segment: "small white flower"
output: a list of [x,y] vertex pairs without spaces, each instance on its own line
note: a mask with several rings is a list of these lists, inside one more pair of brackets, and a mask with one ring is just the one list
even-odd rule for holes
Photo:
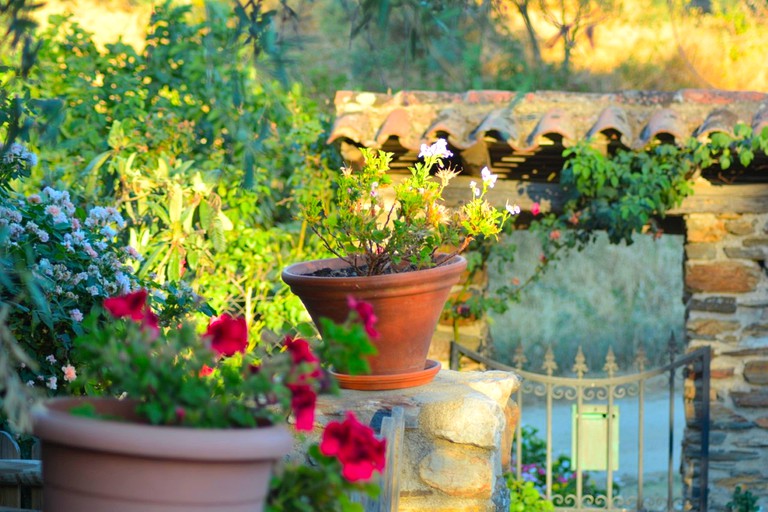
[[83,320],[83,316],[82,312],[78,309],[71,309],[69,313],[72,320],[76,322],[80,322]]
[[484,183],[487,183],[490,188],[494,187],[497,180],[498,176],[491,173],[488,167],[484,167],[481,172],[481,176]]
[[105,226],[100,230],[101,234],[109,238],[110,238],[114,237],[117,233],[117,231],[111,227],[109,226]]
[[130,290],[131,284],[129,278],[121,272],[117,272],[115,275],[115,282],[118,287],[121,294],[127,294]]
[[52,354],[49,355],[45,357],[47,358],[45,358],[49,363],[54,364],[57,362],[57,361],[54,355]]
[[430,146],[423,144],[421,146],[419,156],[421,158],[426,158],[436,156],[440,157],[445,158],[453,156],[453,153],[447,149],[447,141],[441,138],[434,143]]
[[41,242],[46,243],[49,241],[49,234],[44,231],[40,230],[36,233]]
[[35,386],[35,382],[32,380],[28,380],[26,383],[27,386],[29,387],[33,387]]
[[62,212],[60,208],[56,205],[53,204],[46,206],[45,211],[46,213],[54,217],[61,214]]
[[130,257],[139,261],[143,261],[143,257],[141,255],[136,249],[131,246],[125,246],[123,249]]
[[512,205],[507,202],[505,206],[505,209],[512,215],[517,215],[521,212],[521,208],[516,204]]
[[38,157],[35,153],[29,152],[27,152],[25,156],[28,163],[31,167],[33,167],[37,165],[38,161]]
[[33,194],[28,197],[27,198],[27,202],[31,204],[38,204],[41,202],[41,198],[39,194]]
[[50,389],[53,390],[57,390],[57,377],[53,376],[48,379],[46,386]]

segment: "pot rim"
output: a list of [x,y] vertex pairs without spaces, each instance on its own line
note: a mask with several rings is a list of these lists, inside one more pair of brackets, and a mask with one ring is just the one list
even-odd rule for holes
[[332,276],[314,276],[306,273],[329,267],[334,268],[343,268],[349,266],[344,259],[338,257],[304,261],[291,264],[282,271],[282,280],[290,285],[298,280],[305,282],[326,282],[330,280],[339,283],[349,283],[364,282],[371,286],[396,280],[406,283],[411,281],[420,282],[431,279],[431,277],[443,274],[460,274],[466,267],[467,261],[464,256],[456,254],[448,262],[430,268],[397,273],[369,276],[336,277]]
[[123,402],[127,408],[131,402],[107,397],[60,397],[48,399],[32,407],[33,433],[45,442],[100,451],[142,456],[174,458],[184,460],[237,460],[244,461],[281,458],[292,449],[293,437],[284,424],[265,427],[224,429],[163,426],[106,419],[89,418],[72,415],[69,410],[78,404],[89,401],[104,402]]

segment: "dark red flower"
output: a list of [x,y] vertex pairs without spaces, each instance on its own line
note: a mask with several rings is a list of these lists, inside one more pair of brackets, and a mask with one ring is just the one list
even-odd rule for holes
[[382,471],[385,466],[386,441],[377,439],[372,429],[358,421],[353,412],[349,411],[344,422],[332,422],[328,424],[323,434],[319,449],[323,455],[337,457],[342,465],[342,476],[351,482],[369,479],[374,471]]
[[152,312],[147,302],[148,294],[146,290],[142,289],[135,292],[115,297],[111,297],[104,300],[103,305],[114,318],[129,318],[135,322],[139,323],[145,328],[151,331],[155,338],[159,333],[158,317]]
[[379,335],[375,328],[377,318],[370,303],[358,300],[351,295],[347,297],[348,307],[357,314],[357,316],[363,325],[368,335],[371,339],[377,339]]
[[248,336],[246,320],[242,317],[233,317],[226,313],[212,320],[206,331],[205,336],[210,338],[211,346],[213,350],[222,355],[227,356],[231,356],[238,352],[245,352],[248,344]]
[[289,353],[290,353],[293,364],[299,364],[304,362],[311,363],[316,363],[320,360],[313,354],[309,344],[306,340],[296,337],[286,336],[284,339],[284,345]]
[[296,420],[295,429],[301,431],[311,431],[314,424],[316,397],[316,393],[310,385],[306,384],[286,384],[290,390],[292,395],[291,400],[291,408]]
[[140,322],[145,319],[145,311],[148,310],[147,301],[148,293],[144,288],[138,291],[120,296],[108,298],[104,300],[103,305],[114,318],[130,318],[135,321]]

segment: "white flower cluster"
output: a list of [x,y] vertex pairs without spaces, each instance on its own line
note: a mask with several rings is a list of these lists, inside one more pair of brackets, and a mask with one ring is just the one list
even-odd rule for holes
[[[0,228],[5,228],[6,235],[0,241],[0,252],[13,256],[16,261],[27,261],[27,254],[33,254],[35,259],[30,267],[51,306],[55,323],[73,326],[81,322],[94,304],[101,302],[102,298],[127,293],[139,287],[133,268],[127,264],[127,258],[142,259],[135,249],[118,245],[114,238],[126,223],[114,207],[93,207],[82,223],[75,215],[76,210],[68,192],[47,188],[20,201],[9,197],[0,198]],[[54,356],[40,360],[41,367],[36,379],[29,380],[28,385],[42,384],[55,391],[63,380],[69,382],[75,378],[75,369],[70,365],[56,364]],[[56,345],[49,348],[56,352]],[[57,334],[66,330],[57,329]]]
[[[3,156],[3,163],[8,164],[24,164],[30,167],[34,167],[38,162],[38,158],[36,154],[29,151],[21,144],[13,142]],[[0,152],[2,149],[4,145],[0,144]]]

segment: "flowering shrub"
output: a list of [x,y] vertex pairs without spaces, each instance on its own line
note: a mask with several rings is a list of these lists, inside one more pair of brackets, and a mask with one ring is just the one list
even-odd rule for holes
[[[452,156],[444,139],[440,139],[431,146],[422,145],[419,156],[422,160],[409,169],[412,174],[404,182],[393,186],[388,172],[392,153],[362,148],[365,164],[359,171],[344,167],[339,177],[335,210],[319,201],[307,200],[302,211],[311,227],[330,251],[350,264],[358,275],[375,275],[432,267],[463,251],[475,237],[497,237],[509,216],[521,212],[518,206],[506,204],[506,210],[498,210],[489,203],[485,197],[489,189],[494,187],[497,177],[487,168],[483,169],[480,183],[473,181],[470,185],[471,198],[462,207],[452,210],[445,206],[442,195],[445,188],[459,172],[445,166],[443,159]],[[447,258],[436,259],[438,250],[447,246],[454,248]],[[386,199],[387,190],[393,188],[394,200],[390,205]],[[434,178],[430,174],[433,169],[437,169]]]
[[[313,428],[317,393],[334,388],[307,340],[287,335],[271,354],[259,346],[250,350],[245,319],[225,314],[212,320],[201,335],[189,321],[163,330],[148,303],[146,289],[104,300],[104,311],[94,311],[84,322],[85,333],[74,342],[85,363],[83,371],[91,381],[100,383],[93,391],[137,400],[136,412],[151,424],[187,426],[201,428],[251,428],[282,423],[292,413],[296,430],[309,432]],[[310,446],[310,454],[319,464],[317,468],[287,467],[276,477],[271,490],[270,510],[354,510],[348,496],[351,491],[375,493],[375,487],[365,484],[375,471],[382,471],[385,461],[385,441],[376,439],[371,428],[360,423],[350,412],[343,422],[331,422],[324,432],[321,443]],[[360,322],[347,322],[344,327],[355,341],[367,327]],[[88,416],[95,415],[92,408],[84,407],[76,412]],[[352,351],[349,357],[360,357]]]
[[[137,401],[137,413],[152,424],[185,426],[203,428],[248,428],[280,423],[292,412],[297,430],[311,430],[314,423],[314,410],[317,393],[333,389],[333,385],[307,340],[294,336],[285,336],[277,347],[270,350],[261,345],[252,348],[248,340],[248,332],[244,318],[224,314],[211,320],[204,332],[198,333],[193,322],[184,321],[175,326],[163,329],[148,302],[148,291],[141,290],[103,300],[103,309],[95,309],[83,322],[83,334],[75,339],[74,346],[83,361],[83,372],[94,385],[92,392],[115,396],[126,396]],[[338,455],[344,465],[351,465],[348,474],[351,480],[359,479],[363,471],[355,466],[360,461],[346,449],[345,438],[360,437],[360,429],[355,427],[353,416],[338,430],[333,430],[323,449],[325,455]],[[348,334],[337,333],[336,343],[344,343],[344,337],[355,341],[346,355],[351,358],[359,357],[355,350],[365,326],[358,322],[347,322],[340,327]]]
[[[137,285],[128,260],[139,255],[115,243],[115,235],[123,225],[123,220],[113,208],[94,208],[84,219],[78,216],[67,192],[60,192],[47,187],[39,194],[31,195],[25,199],[9,196],[0,198],[0,270],[6,277],[0,290],[3,302],[7,302],[11,308],[7,320],[10,330],[27,353],[34,355],[38,366],[36,372],[26,366],[20,369],[21,378],[30,386],[44,386],[54,395],[76,378],[76,369],[71,351],[73,337],[81,331],[80,324],[92,306],[111,294],[127,292]],[[33,282],[33,294],[24,286],[30,278]]]
[[[49,395],[69,393],[78,373],[78,355],[72,349],[72,339],[82,333],[82,321],[91,310],[109,296],[127,293],[145,284],[135,276],[133,265],[143,259],[132,247],[119,244],[118,233],[126,226],[123,218],[114,207],[95,207],[86,212],[78,211],[67,192],[46,187],[39,193],[23,197],[12,195],[0,196],[0,272],[5,277],[0,284],[0,300],[10,306],[6,322],[11,333],[22,347],[37,362],[36,369],[24,364],[19,370],[19,375],[28,386],[44,387]],[[152,299],[162,308],[162,323],[172,322],[194,309],[207,309],[189,287],[167,284],[156,289]]]
[[[247,330],[244,319],[226,314],[212,320],[201,336],[191,322],[184,322],[172,328],[160,329],[157,317],[147,302],[148,292],[143,290],[107,299],[103,303],[105,311],[94,311],[84,322],[84,334],[75,340],[76,349],[84,361],[84,372],[95,385],[93,391],[115,396],[123,394],[138,401],[137,412],[153,424],[216,428],[237,427],[252,427],[277,423],[284,420],[286,411],[294,411],[298,430],[312,429],[315,395],[322,385],[322,373],[317,359],[303,339],[286,337],[283,344],[284,350],[269,356],[248,350]],[[267,356],[270,364],[261,364]]]
[[0,193],[2,193],[7,183],[11,180],[20,177],[29,175],[31,168],[37,165],[38,159],[36,154],[30,151],[21,144],[15,142],[7,146],[0,144]]

